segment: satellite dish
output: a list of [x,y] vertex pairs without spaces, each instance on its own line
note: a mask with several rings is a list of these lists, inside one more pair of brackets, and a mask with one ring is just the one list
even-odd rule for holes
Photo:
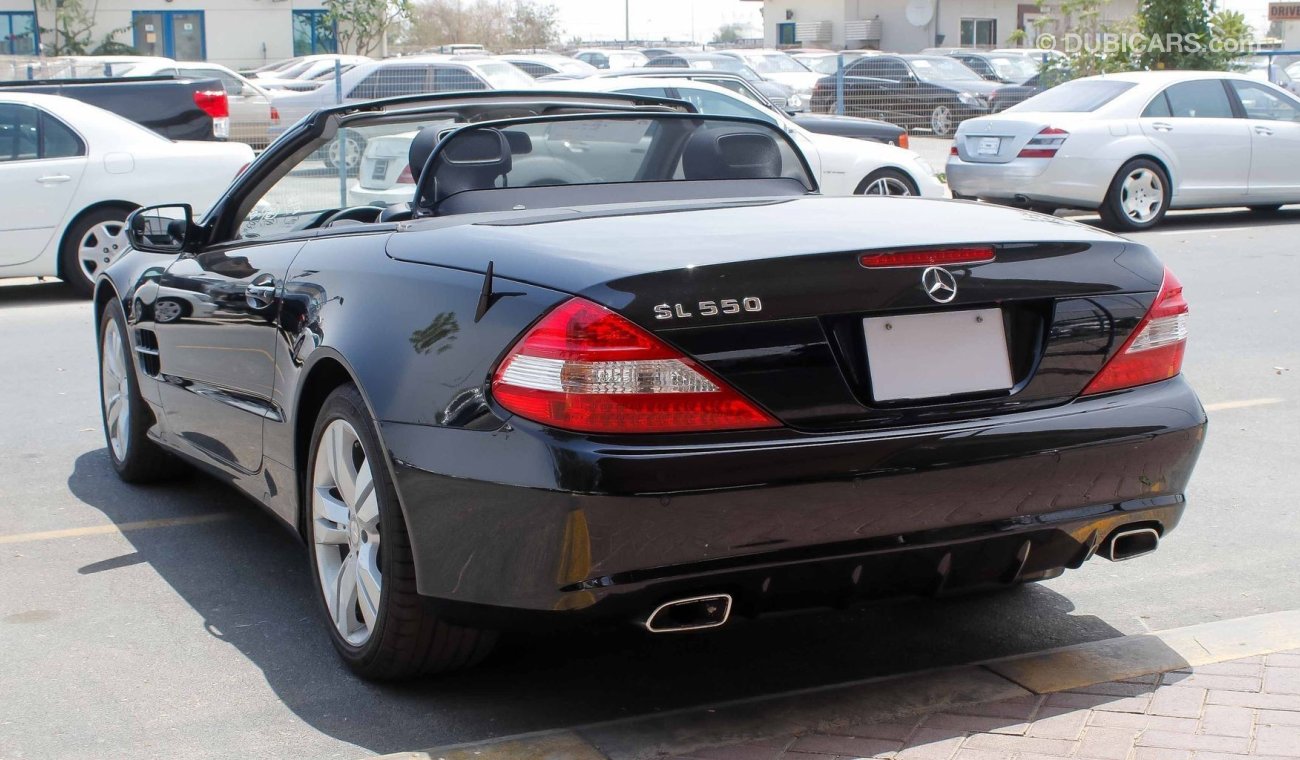
[[934,0],[908,0],[905,9],[905,14],[908,22],[917,27],[924,27],[931,23],[934,16]]

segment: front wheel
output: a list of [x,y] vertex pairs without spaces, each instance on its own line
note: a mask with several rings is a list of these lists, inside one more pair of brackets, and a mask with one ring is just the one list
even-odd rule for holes
[[951,108],[945,105],[938,105],[933,110],[930,115],[929,125],[932,132],[936,137],[948,137],[952,134],[953,128],[953,116]]
[[125,315],[120,304],[115,300],[109,302],[101,316],[99,334],[100,389],[102,421],[111,462],[119,477],[128,483],[146,483],[164,479],[177,473],[182,467],[180,462],[165,452],[146,435],[152,417],[140,392],[127,333]]
[[1149,229],[1160,222],[1167,211],[1171,197],[1171,186],[1167,175],[1161,166],[1148,159],[1136,159],[1125,164],[1115,176],[1099,210],[1103,222],[1106,227],[1119,231],[1136,231]]
[[901,171],[888,168],[883,168],[870,173],[858,186],[854,193],[861,195],[904,196],[915,196],[920,194],[911,178]]
[[445,623],[427,609],[418,595],[410,540],[375,428],[357,388],[349,383],[333,391],[324,403],[313,432],[304,488],[306,530],[318,604],[327,621],[333,644],[345,663],[362,677],[379,680],[398,680],[471,666],[487,655],[495,640],[495,633]]

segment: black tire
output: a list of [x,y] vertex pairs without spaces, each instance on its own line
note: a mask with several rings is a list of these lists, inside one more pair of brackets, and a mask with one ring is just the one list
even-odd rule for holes
[[80,244],[95,227],[102,224],[119,225],[123,227],[130,210],[122,207],[104,207],[82,215],[75,220],[66,230],[60,245],[59,256],[59,277],[74,293],[84,298],[92,297],[94,288],[94,275],[118,256],[124,250],[120,243],[108,243],[104,256],[108,261],[99,260],[89,274],[83,268],[79,258]]
[[[147,436],[146,431],[154,422],[152,414],[140,393],[137,375],[128,338],[126,320],[120,303],[114,298],[106,307],[101,318],[98,332],[101,414],[108,454],[115,471],[121,480],[130,483],[143,484],[168,479],[184,471],[184,465]],[[111,325],[120,337],[118,356],[122,380],[115,389],[109,387],[110,378],[105,364],[110,358],[106,353],[106,344]],[[113,397],[105,393],[120,395],[125,404],[126,430],[115,446],[114,429],[110,426],[109,415],[110,405],[106,401]],[[123,410],[119,409],[118,420],[122,419]]]
[[1272,215],[1280,212],[1282,205],[1280,204],[1272,204],[1268,205],[1256,205],[1248,207],[1249,211],[1256,214],[1265,215]]
[[[325,400],[314,426],[303,484],[303,514],[314,594],[334,646],[345,663],[360,676],[371,680],[395,681],[470,667],[486,657],[496,642],[496,632],[449,624],[431,612],[417,592],[410,538],[386,463],[377,457],[384,456],[374,423],[356,386],[347,383],[334,390]],[[334,622],[325,595],[316,552],[317,523],[312,510],[313,479],[324,433],[335,420],[345,421],[356,433],[363,461],[368,462],[378,506],[379,547],[377,563],[382,579],[378,611],[367,638],[357,645],[347,641]]]
[[[900,170],[889,168],[882,168],[872,172],[855,188],[855,194],[889,195],[902,196],[919,196],[919,190],[910,176]],[[886,184],[897,190],[905,190],[905,192],[875,192],[872,186],[880,186]]]
[[[1139,158],[1128,162],[1120,169],[1112,180],[1099,211],[1104,226],[1114,231],[1136,231],[1149,229],[1159,224],[1167,212],[1171,198],[1172,190],[1168,175],[1160,165],[1148,159]],[[1159,205],[1148,219],[1138,219],[1128,213],[1125,209],[1124,203],[1127,198],[1125,184],[1128,179],[1137,172],[1148,172],[1158,180],[1160,187]]]

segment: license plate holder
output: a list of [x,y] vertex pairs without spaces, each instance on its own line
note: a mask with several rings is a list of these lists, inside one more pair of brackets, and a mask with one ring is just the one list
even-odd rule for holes
[[936,399],[943,397],[1010,389],[1013,384],[1005,327],[1001,308],[979,309],[864,318],[863,323],[873,399],[877,402]]
[[374,164],[371,175],[371,179],[379,181],[386,180],[389,166],[389,159],[379,159],[374,162]]
[[1001,138],[997,137],[980,137],[977,146],[976,154],[982,156],[996,156],[1000,151]]

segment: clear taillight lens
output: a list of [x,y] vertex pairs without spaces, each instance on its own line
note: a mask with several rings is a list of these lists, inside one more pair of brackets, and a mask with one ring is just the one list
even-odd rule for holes
[[1157,382],[1176,376],[1181,370],[1188,333],[1188,305],[1183,297],[1183,287],[1172,272],[1166,268],[1161,288],[1150,309],[1123,347],[1117,352],[1083,391],[1084,396]]
[[496,401],[514,414],[552,427],[583,432],[634,434],[638,433],[693,432],[775,427],[776,420],[696,363],[630,321],[594,303],[576,297],[549,313],[519,340],[495,371],[491,387]]
[[1039,132],[1035,137],[1031,138],[1023,149],[1019,152],[1018,157],[1023,158],[1050,158],[1054,157],[1069,135],[1068,131],[1059,128],[1047,127]]

